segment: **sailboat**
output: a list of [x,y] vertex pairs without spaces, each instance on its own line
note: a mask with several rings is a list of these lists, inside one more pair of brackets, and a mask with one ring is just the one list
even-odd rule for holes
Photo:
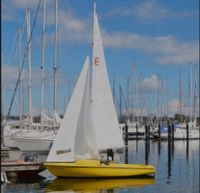
[[119,126],[109,83],[105,60],[102,40],[96,12],[96,3],[94,6],[93,33],[93,49],[92,66],[90,66],[89,56],[87,56],[81,72],[70,101],[67,108],[62,122],[55,140],[49,153],[46,162],[44,165],[52,174],[58,177],[120,177],[155,174],[154,166],[141,164],[124,164],[107,161],[101,159],[99,153],[102,150],[120,148],[124,147],[122,136]]
[[[54,108],[53,118],[51,118],[46,114],[44,104],[44,100],[45,96],[44,91],[44,86],[45,76],[44,67],[45,61],[44,63],[45,56],[44,58],[45,48],[45,10],[46,8],[45,1],[43,1],[43,13],[42,46],[42,50],[41,73],[41,78],[42,76],[41,83],[42,81],[41,88],[41,102],[42,106],[41,113],[41,122],[39,123],[34,123],[33,121],[32,110],[32,106],[31,91],[28,92],[30,92],[29,96],[29,110],[30,108],[29,116],[30,118],[26,120],[28,121],[22,120],[20,121],[21,125],[20,124],[20,129],[16,132],[10,137],[15,145],[16,146],[22,151],[25,152],[29,151],[42,152],[48,152],[55,138],[57,131],[57,129],[60,124],[62,120],[58,115],[55,109]],[[26,14],[28,31],[30,31],[30,10],[27,10]],[[31,74],[31,60],[29,60],[29,74]],[[57,1],[54,2],[56,3],[55,10],[55,15],[57,18]],[[30,37],[30,33],[28,33],[28,37],[29,47],[30,47],[30,43],[29,41]],[[28,54],[28,55],[30,59],[30,48]],[[56,63],[56,57],[54,56],[55,60],[54,63]],[[31,83],[31,78],[29,78],[29,82]],[[57,27],[57,23],[55,20],[55,24]],[[31,85],[30,84],[29,89],[30,90],[31,89]],[[54,105],[55,103],[55,97],[54,99]],[[56,67],[53,68],[56,69]],[[19,40],[21,39],[20,37]],[[55,43],[56,45],[56,40]],[[56,48],[55,51],[56,53]]]

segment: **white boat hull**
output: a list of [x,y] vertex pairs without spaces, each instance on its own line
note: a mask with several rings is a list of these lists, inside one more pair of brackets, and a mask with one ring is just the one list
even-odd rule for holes
[[[174,139],[187,139],[187,133],[186,129],[184,129],[176,128],[176,130],[174,134]],[[191,129],[190,131],[189,129],[189,133],[188,138],[191,139],[199,139],[200,137],[199,133],[200,134],[198,129]]]
[[51,136],[53,137],[41,138],[15,138],[13,139],[16,146],[22,151],[49,151],[53,142],[55,138],[55,137]]
[[[174,134],[174,140],[186,140],[187,138],[187,130],[185,129],[180,128],[176,128]],[[192,140],[193,139],[200,139],[200,130],[196,129],[190,129],[189,132],[188,139]],[[165,132],[161,133],[163,132],[160,133],[160,138],[163,139],[168,139],[168,133],[166,130]],[[153,134],[154,137],[158,137],[158,132],[157,132]]]
[[12,140],[10,136],[4,136],[4,145],[7,147],[16,147],[16,146],[13,140]]

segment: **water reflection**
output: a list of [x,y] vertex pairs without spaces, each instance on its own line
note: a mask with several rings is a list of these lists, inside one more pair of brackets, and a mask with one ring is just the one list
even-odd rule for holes
[[77,178],[57,179],[55,180],[46,187],[46,192],[50,192],[52,193],[57,191],[62,192],[78,192],[80,191],[84,193],[85,192],[106,192],[108,193],[115,192],[116,189],[125,187],[128,188],[136,188],[143,187],[149,185],[151,185],[155,183],[155,181],[154,177],[144,177],[142,178],[120,178],[109,179],[111,178],[105,179],[101,179],[89,178],[85,179],[81,178]]
[[188,159],[189,153],[189,141],[187,139],[186,144],[186,159]]
[[44,179],[39,177],[39,178],[30,179],[28,178],[21,180],[13,179],[12,181],[11,179],[9,183],[2,183],[1,186],[1,192],[4,193],[19,193],[17,192],[23,193],[27,193],[38,192],[43,189],[44,189]]
[[[170,179],[171,175],[171,162],[172,148],[171,150],[172,145],[172,141],[170,140],[168,140],[168,179]],[[170,181],[167,182],[170,183]]]

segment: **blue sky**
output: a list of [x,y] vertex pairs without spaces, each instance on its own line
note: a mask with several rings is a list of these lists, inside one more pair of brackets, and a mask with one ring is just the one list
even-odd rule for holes
[[[110,81],[115,83],[116,90],[121,84],[126,94],[126,87],[128,77],[131,77],[132,65],[135,63],[138,80],[138,85],[142,86],[143,90],[143,94],[139,92],[138,97],[140,100],[140,107],[148,113],[156,113],[157,96],[158,82],[164,84],[163,91],[160,91],[160,102],[163,106],[163,113],[165,113],[168,106],[168,113],[172,115],[178,111],[179,97],[179,69],[181,69],[182,77],[182,100],[183,108],[185,113],[189,113],[189,85],[190,63],[193,67],[193,88],[195,80],[199,85],[197,74],[199,66],[199,58],[198,54],[199,48],[199,4],[198,0],[189,1],[187,0],[170,0],[166,1],[162,0],[101,0],[96,1],[90,0],[58,0],[58,58],[57,63],[59,67],[58,72],[57,108],[59,113],[63,113],[76,80],[87,54],[91,57],[92,25],[93,3],[97,2],[97,12],[101,29],[107,65]],[[3,98],[4,110],[7,111],[14,88],[18,66],[16,33],[19,26],[22,26],[25,21],[25,10],[31,7],[31,26],[35,16],[36,10],[39,0],[2,0],[2,40],[3,62],[2,68],[3,86]],[[45,105],[48,112],[52,112],[52,83],[53,47],[54,0],[47,0],[46,9],[46,37],[45,60],[46,86],[46,100]],[[31,44],[33,75],[33,101],[34,113],[38,114],[41,108],[40,97],[40,76],[42,25],[42,3],[41,5]],[[27,98],[28,96],[26,78],[28,64],[26,59],[23,75],[24,83],[24,111],[27,112]],[[26,45],[26,26],[24,26],[24,31],[22,35],[22,56]],[[18,114],[18,95],[16,95],[12,113]]]

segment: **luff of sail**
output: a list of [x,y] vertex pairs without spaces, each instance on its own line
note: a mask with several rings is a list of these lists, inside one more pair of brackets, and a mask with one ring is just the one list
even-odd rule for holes
[[[75,88],[72,96],[66,111],[57,135],[50,152],[47,158],[47,162],[72,162],[76,160],[79,156],[83,159],[89,158],[96,157],[95,148],[93,145],[94,149],[90,149],[91,155],[88,154],[88,150],[87,147],[83,148],[83,144],[81,143],[77,143],[75,142],[78,141],[83,141],[79,136],[81,134],[77,134],[75,133],[80,132],[81,128],[81,123],[82,125],[85,119],[86,118],[80,116],[83,116],[83,106],[85,102],[85,95],[86,97],[88,91],[87,86],[88,88],[89,68],[89,58],[87,57],[80,75]],[[80,156],[79,154],[81,150],[82,151]],[[84,134],[82,137],[86,137]],[[84,142],[88,140],[84,139]],[[84,130],[82,133],[83,134]]]
[[116,112],[109,83],[104,54],[102,39],[98,22],[96,11],[96,5],[94,5],[94,9],[93,32],[93,47],[92,70],[92,89],[91,93],[92,107],[92,112],[93,120],[97,138],[98,149],[117,148],[123,147],[124,145],[121,131],[120,131]]

